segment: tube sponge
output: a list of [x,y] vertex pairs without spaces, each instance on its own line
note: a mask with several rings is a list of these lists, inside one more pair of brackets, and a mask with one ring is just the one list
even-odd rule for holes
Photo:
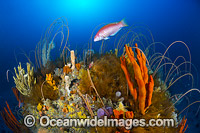
[[75,68],[75,55],[74,50],[72,50],[70,51],[71,61],[72,66],[71,69],[74,70]]
[[[139,65],[137,63],[135,57],[134,59],[134,54],[131,47],[129,47],[126,45],[125,44],[126,52],[133,66],[133,68],[135,75],[135,79],[137,82],[138,86],[138,90],[139,96],[138,94],[139,106],[140,111],[144,116],[145,112],[145,106],[146,94],[146,90],[144,81],[142,75],[141,69]],[[140,60],[140,59],[141,58],[137,59]],[[138,55],[137,57],[139,57]]]
[[132,96],[133,96],[134,100],[137,100],[137,92],[136,88],[133,87],[133,82],[131,80],[130,75],[127,68],[125,58],[125,56],[122,57],[124,58],[120,57],[121,63],[121,67],[124,72],[126,78],[129,88],[130,91]]
[[146,105],[146,109],[151,105],[151,101],[153,92],[154,82],[152,75],[150,75],[149,82],[147,86],[147,92]]
[[[138,62],[137,62],[134,56],[134,51],[133,53],[132,48],[125,45],[126,52],[128,56],[128,58],[132,64],[133,66],[134,73],[135,79],[137,83],[138,87],[138,94],[139,108],[140,112],[144,115],[145,114],[145,110],[151,105],[151,101],[153,92],[154,82],[153,78],[150,74],[150,79],[148,83],[148,70],[146,64],[146,59],[144,53],[141,53],[139,49],[137,47],[139,46],[136,44],[135,43],[137,56]],[[134,85],[130,83],[131,81],[129,73],[126,68],[125,65],[125,56],[124,58],[123,56],[124,60],[123,61],[121,57],[121,67],[124,72],[126,76],[127,82],[128,82],[129,88],[130,91],[133,96],[136,95],[137,95],[137,90],[135,89],[132,89],[134,87],[130,87],[131,86],[133,86]],[[136,100],[135,97],[134,100]],[[134,90],[134,94],[133,91],[133,90]]]

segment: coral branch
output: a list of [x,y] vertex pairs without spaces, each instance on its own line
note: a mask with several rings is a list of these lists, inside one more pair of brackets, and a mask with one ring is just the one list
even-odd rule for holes
[[146,105],[146,109],[151,105],[151,101],[153,92],[154,82],[152,75],[151,74],[149,80],[150,80],[147,86],[147,92]]
[[[140,65],[140,67],[142,75],[145,85],[148,83],[148,70],[146,66],[146,59],[144,53],[141,53],[139,49],[137,48],[136,47],[137,58]],[[136,42],[135,46],[138,47],[137,43]]]
[[[16,118],[13,114],[10,108],[10,107],[6,101],[7,108],[5,107],[4,106],[4,111],[2,111],[0,112],[3,119],[6,125],[14,132],[20,132],[20,130],[21,124],[18,122]],[[8,111],[7,109],[8,107]]]
[[31,67],[31,66],[28,62],[27,65],[27,73],[25,73],[25,70],[21,67],[21,63],[19,63],[19,65],[17,69],[18,69],[18,73],[16,69],[17,68],[14,68],[16,77],[13,76],[14,81],[17,89],[19,90],[22,95],[26,95],[29,96],[33,87],[36,82],[36,79],[34,79],[34,74],[33,67]]
[[92,118],[94,117],[94,114],[89,104],[88,100],[86,100],[86,97],[85,99],[83,95],[78,89],[77,91],[80,96],[81,96],[85,103],[89,111]]
[[145,105],[146,95],[146,91],[145,84],[143,79],[141,70],[134,57],[134,54],[130,46],[129,48],[127,45],[125,45],[126,51],[128,56],[130,60],[133,65],[134,75],[135,73],[135,79],[137,82],[139,89],[138,88],[139,96],[138,94],[139,106],[140,111],[144,116],[145,112]]
[[[188,126],[187,124],[186,128],[185,125],[186,125],[187,119],[185,119],[185,116],[184,116],[179,126],[179,133],[184,133],[186,130]],[[184,130],[184,126],[185,128]]]
[[82,64],[78,63],[76,64],[75,65],[77,70],[79,71],[81,67],[81,65]]
[[[146,59],[144,53],[140,51],[137,44],[136,45],[135,43],[137,56],[138,64],[134,56],[134,51],[133,53],[132,48],[125,45],[125,49],[129,59],[133,66],[134,73],[135,79],[137,83],[138,87],[138,96],[137,95],[137,90],[135,89],[133,89],[133,82],[131,82],[130,76],[126,66],[125,57],[121,58],[120,57],[121,63],[121,67],[124,72],[125,73],[127,82],[128,82],[130,92],[136,101],[137,97],[138,97],[139,104],[139,108],[140,112],[144,115],[147,108],[151,105],[151,101],[153,92],[154,85],[154,81],[152,76],[150,76],[150,79],[148,77],[148,69],[146,65]],[[149,82],[147,81],[150,80]],[[136,99],[135,98],[136,96]]]
[[91,86],[95,91],[99,99],[102,104],[103,107],[105,107],[105,106],[102,100],[97,91],[96,87],[95,87],[90,74],[89,69],[87,69],[88,75],[89,81],[90,79]]
[[[139,63],[142,76],[143,78],[144,76],[144,68],[143,70],[144,66],[142,66],[146,64],[143,64],[143,61],[140,50],[137,48],[135,50],[137,54],[137,58]],[[137,43],[135,43],[135,46],[138,47]]]
[[131,93],[132,97],[133,95],[134,100],[137,100],[137,92],[136,88],[133,87],[133,82],[131,82],[130,74],[129,74],[126,64],[125,57],[124,55],[122,60],[122,57],[120,57],[121,63],[121,67],[124,72],[124,73],[126,77],[126,79],[128,83],[129,89]]
[[13,117],[13,121],[14,120],[16,124],[20,124],[15,117],[12,112],[8,103],[6,101],[6,104],[11,116],[12,119]]
[[70,67],[66,65],[63,67],[63,72],[64,74],[68,74],[68,73],[72,72],[72,68],[71,70]]
[[70,53],[71,60],[72,68],[71,67],[72,71],[75,69],[75,55],[74,50],[71,50]]
[[17,88],[12,88],[12,90],[17,100],[18,102],[19,100],[18,92]]
[[145,53],[142,53],[143,65],[143,71],[144,75],[143,73],[143,78],[145,85],[148,83],[148,70],[146,66],[146,58],[144,54]]
[[53,80],[53,76],[51,74],[50,72],[50,74],[46,74],[46,80],[49,85],[53,87],[53,90],[57,90],[58,89],[55,83],[55,80]]

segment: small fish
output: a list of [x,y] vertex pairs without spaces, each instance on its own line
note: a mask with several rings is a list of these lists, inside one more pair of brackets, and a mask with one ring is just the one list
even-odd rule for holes
[[106,25],[100,29],[97,33],[94,38],[94,42],[99,41],[104,39],[105,40],[109,39],[109,36],[114,36],[122,27],[129,26],[125,23],[124,19],[119,22],[111,23],[107,25]]

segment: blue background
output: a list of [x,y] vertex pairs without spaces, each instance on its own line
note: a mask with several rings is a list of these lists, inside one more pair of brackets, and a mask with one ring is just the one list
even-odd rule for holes
[[[200,59],[199,61],[200,53],[199,51],[200,47],[200,1],[196,0],[121,0],[49,0],[1,0],[0,3],[0,74],[0,90],[1,102],[7,100],[12,106],[12,101],[15,100],[11,90],[11,87],[15,85],[10,74],[10,83],[6,82],[6,73],[7,69],[11,70],[18,65],[14,57],[14,52],[18,53],[17,54],[18,61],[24,61],[23,55],[19,55],[21,48],[27,53],[32,50],[34,50],[36,45],[47,28],[54,20],[64,15],[68,19],[70,33],[69,38],[71,45],[81,46],[89,41],[89,39],[94,28],[101,23],[109,23],[119,21],[124,17],[129,25],[138,24],[146,25],[151,31],[156,42],[163,42],[166,46],[170,45],[173,41],[180,40],[185,42],[189,46],[192,56],[192,62],[197,68],[199,74],[200,68]],[[199,127],[189,127],[187,131],[198,131]],[[195,125],[199,119],[199,117],[190,122]],[[182,54],[186,54],[178,49],[174,50]],[[3,102],[1,106],[4,106]]]

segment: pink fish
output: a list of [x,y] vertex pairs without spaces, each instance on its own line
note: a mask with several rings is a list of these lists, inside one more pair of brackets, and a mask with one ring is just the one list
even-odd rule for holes
[[119,22],[111,23],[107,25],[106,25],[100,29],[97,33],[94,38],[94,42],[99,41],[104,39],[105,40],[109,39],[109,36],[114,36],[122,27],[129,26],[125,23],[124,19]]

